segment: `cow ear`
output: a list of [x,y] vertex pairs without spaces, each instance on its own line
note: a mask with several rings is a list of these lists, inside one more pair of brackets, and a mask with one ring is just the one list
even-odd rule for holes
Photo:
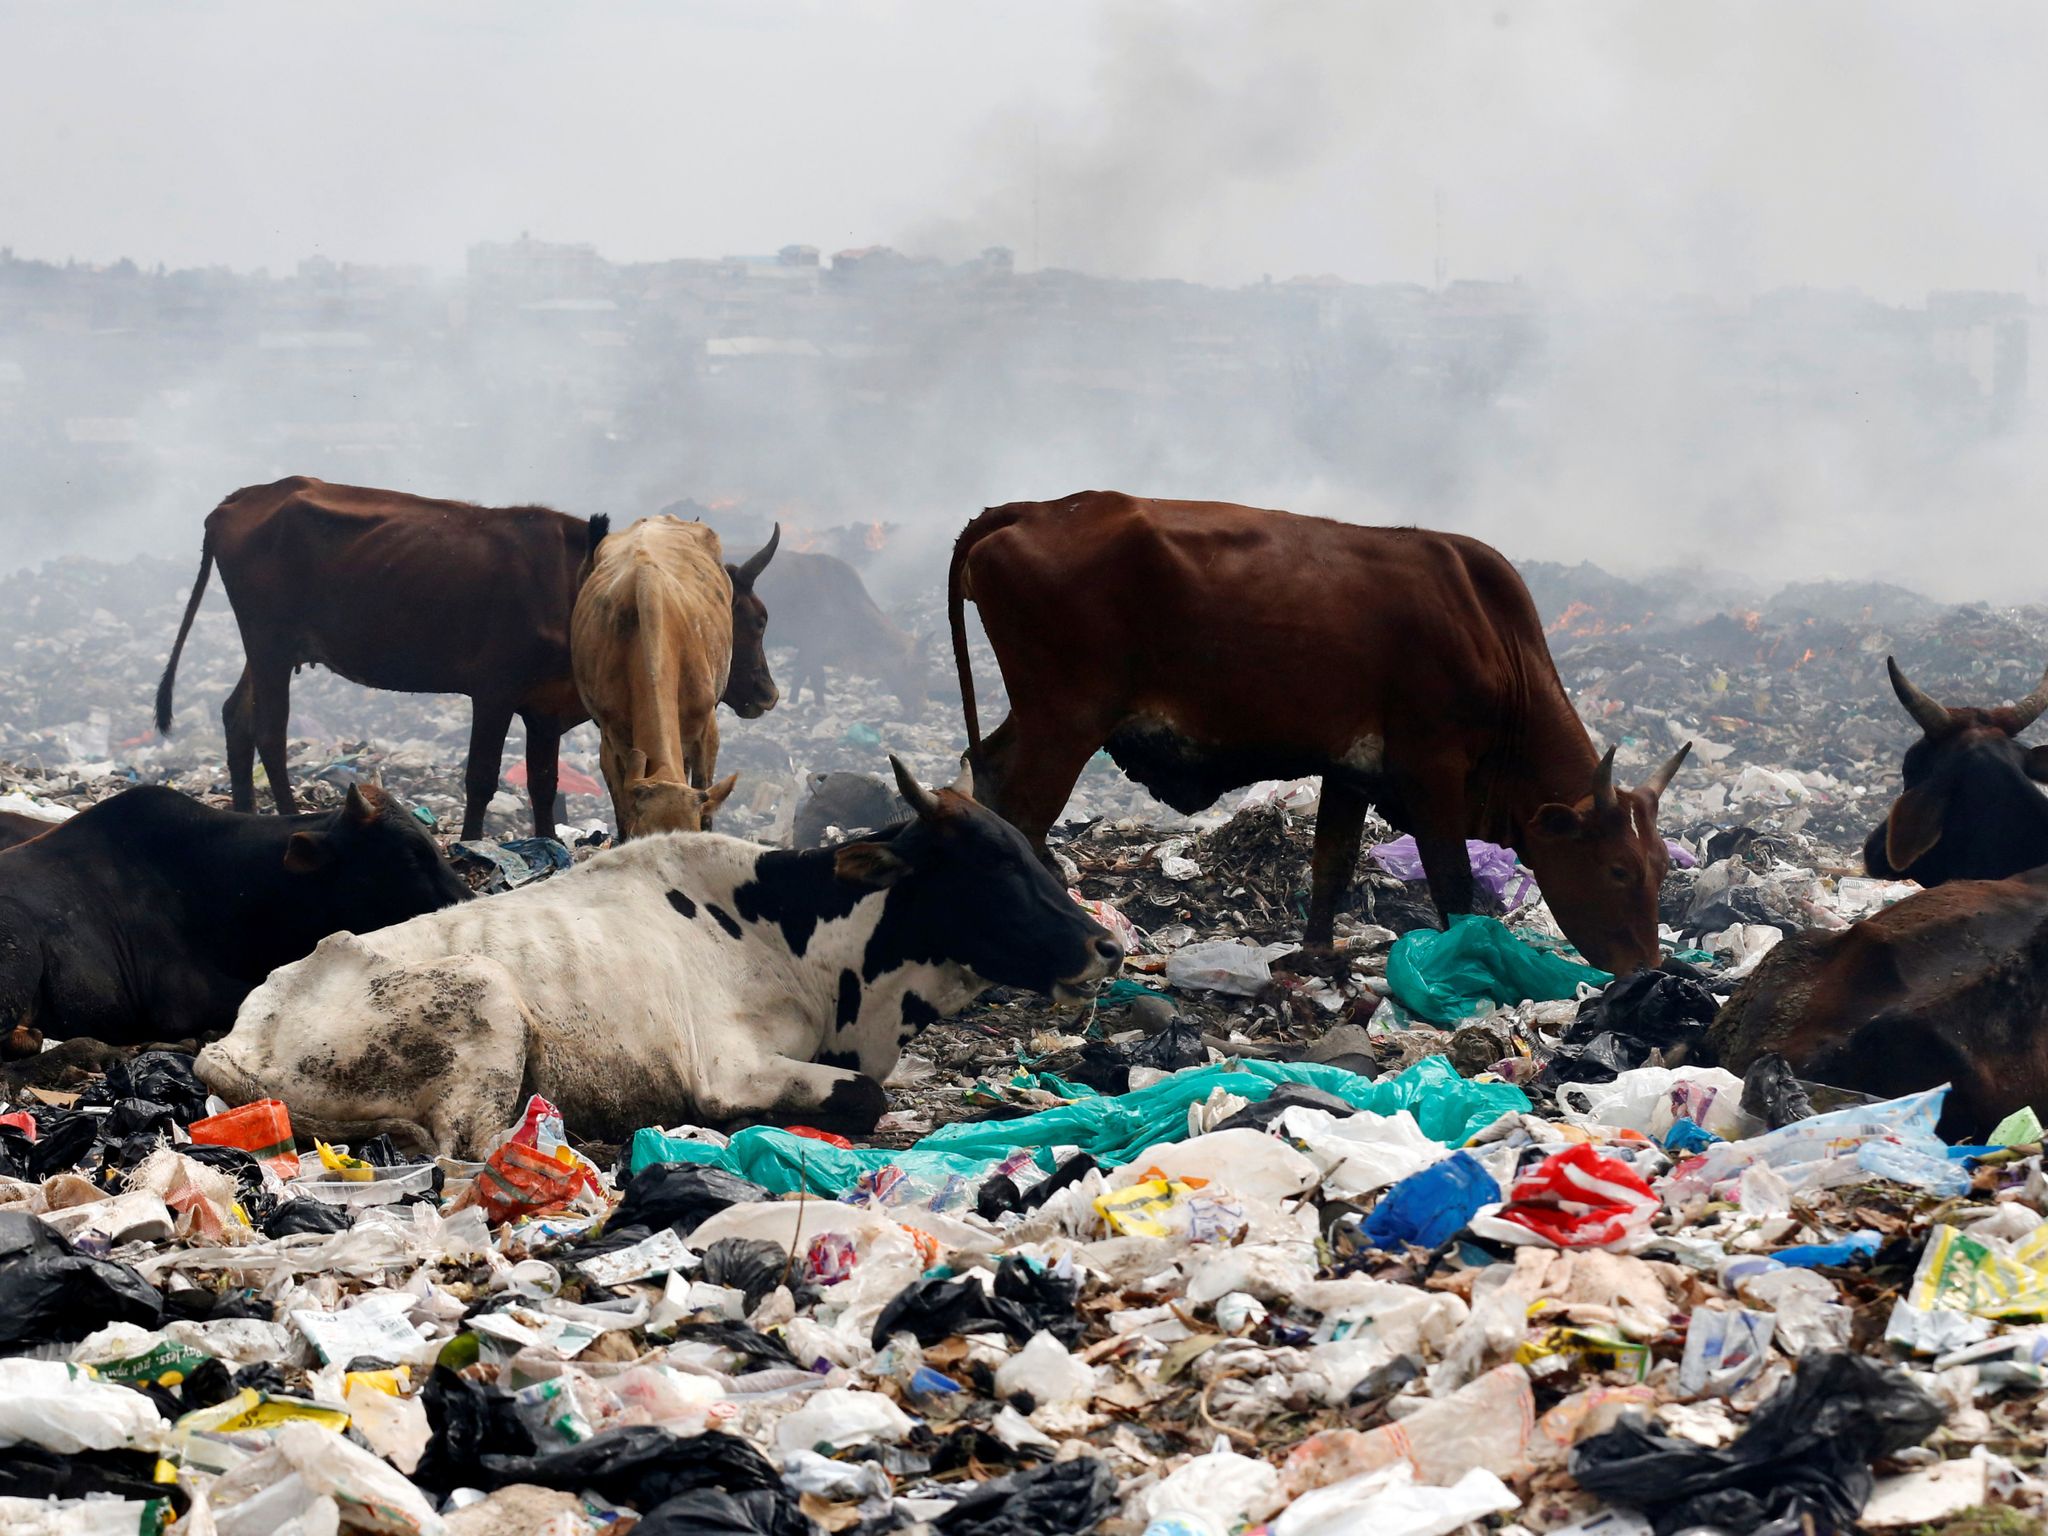
[[884,845],[869,841],[859,841],[843,845],[834,852],[834,872],[838,878],[853,884],[881,889],[892,885],[911,872],[911,865]]
[[302,831],[293,834],[287,844],[283,862],[285,870],[297,874],[310,874],[323,869],[333,862],[334,852],[331,840],[328,834]]
[[704,795],[703,812],[708,815],[722,805],[731,794],[736,785],[738,774],[734,773],[713,785]]
[[1544,835],[1556,839],[1575,837],[1582,827],[1582,818],[1574,808],[1560,803],[1552,803],[1540,807],[1534,819],[1535,825]]
[[2040,782],[2048,783],[2048,744],[2031,748],[2027,753],[2024,760],[2024,770],[2028,777]]
[[1887,819],[1885,858],[1900,877],[1910,878],[1909,867],[1932,849],[1942,837],[1942,818],[1945,807],[1944,798],[1924,787],[1907,789],[1894,804]]

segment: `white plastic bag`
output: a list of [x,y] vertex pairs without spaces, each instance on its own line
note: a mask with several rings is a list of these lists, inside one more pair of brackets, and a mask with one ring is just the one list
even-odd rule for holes
[[1230,1451],[1227,1440],[1219,1439],[1213,1451],[1187,1461],[1141,1497],[1141,1512],[1151,1521],[1170,1514],[1194,1514],[1206,1516],[1224,1530],[1265,1519],[1281,1502],[1279,1476],[1267,1462]]
[[775,1426],[775,1446],[781,1456],[827,1444],[838,1449],[880,1440],[894,1444],[910,1434],[914,1424],[895,1403],[881,1394],[853,1389],[831,1388],[814,1392]]
[[96,1379],[67,1362],[18,1358],[0,1360],[0,1447],[27,1443],[64,1455],[137,1446],[153,1446],[163,1427],[163,1418],[150,1398],[125,1387]]
[[1477,1468],[1448,1488],[1415,1485],[1410,1467],[1400,1464],[1302,1495],[1272,1523],[1273,1536],[1443,1536],[1489,1514],[1517,1509],[1521,1502],[1494,1474]]
[[1040,1331],[996,1370],[994,1378],[998,1396],[1006,1398],[1019,1391],[1028,1394],[1038,1409],[1086,1401],[1095,1388],[1095,1370],[1072,1355],[1051,1333]]
[[1270,961],[1295,947],[1284,944],[1256,946],[1233,940],[1221,940],[1189,945],[1168,955],[1165,971],[1166,982],[1172,987],[1212,991],[1228,995],[1253,996],[1271,982]]

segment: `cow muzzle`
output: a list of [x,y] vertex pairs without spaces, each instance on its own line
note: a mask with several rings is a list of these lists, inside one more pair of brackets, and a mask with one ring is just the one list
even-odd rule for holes
[[1121,967],[1124,957],[1123,947],[1113,938],[1103,934],[1088,941],[1089,963],[1081,971],[1056,981],[1051,994],[1056,1002],[1084,1001],[1095,993],[1101,981],[1115,975]]

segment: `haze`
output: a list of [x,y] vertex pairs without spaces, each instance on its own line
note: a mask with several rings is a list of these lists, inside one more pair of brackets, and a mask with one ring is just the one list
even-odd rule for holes
[[[410,490],[636,512],[713,489],[948,532],[981,504],[1098,484],[1472,529],[1529,558],[1594,559],[1618,568],[1710,561],[1797,576],[1882,574],[1951,596],[2041,597],[2031,542],[2048,456],[2037,403],[2048,355],[2032,343],[2048,245],[2048,186],[2029,163],[2048,136],[2048,13],[2031,4],[1173,4],[709,3],[181,4],[0,1],[0,242],[21,260],[294,273],[303,259],[420,268],[453,292],[478,241],[588,242],[610,264],[879,244],[956,263],[1007,246],[1020,276],[1052,268],[1238,288],[1311,275],[1355,285],[1519,283],[1527,335],[1468,398],[1284,356],[1274,369],[1309,401],[1246,391],[1227,424],[1165,392],[1103,427],[1092,405],[1021,413],[984,375],[1070,364],[1026,332],[1003,352],[937,316],[894,333],[917,353],[878,419],[829,421],[830,379],[728,418],[715,451],[681,431],[621,437],[616,462],[538,441],[518,410],[496,418],[459,372],[358,369],[350,397],[427,435],[459,417],[480,440],[454,459],[437,443],[336,460],[250,416],[230,348],[203,375],[126,391],[123,355],[105,347],[60,420],[133,419],[147,463],[105,479],[0,430],[12,558],[123,545],[188,551],[206,507],[235,484],[293,470],[350,479],[366,467]],[[0,315],[0,413],[37,410],[50,338]],[[1325,310],[1307,334],[1369,351],[1372,324]],[[1205,313],[1146,333],[1153,361],[1212,325]],[[1759,363],[1756,337],[1788,349]]]

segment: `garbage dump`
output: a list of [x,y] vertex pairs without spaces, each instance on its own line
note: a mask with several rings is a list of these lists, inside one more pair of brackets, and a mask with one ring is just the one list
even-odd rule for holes
[[[1467,1528],[1579,1533],[2034,1530],[2048,1503],[2038,1464],[2048,1401],[2048,1176],[2031,1107],[1969,1145],[1942,1140],[1943,1085],[1882,1099],[1805,1078],[1768,1053],[1737,1075],[1709,1059],[1717,1006],[1789,934],[1845,927],[1916,889],[1859,875],[1853,853],[1892,792],[1909,727],[1882,689],[1884,648],[1981,696],[2030,687],[2048,653],[2048,616],[1961,609],[1846,618],[1809,593],[1809,612],[1699,618],[1551,641],[1593,732],[1652,766],[1683,732],[1728,747],[1671,789],[1664,829],[1680,844],[1659,905],[1669,968],[1614,980],[1573,954],[1507,849],[1475,850],[1481,912],[1441,930],[1410,846],[1373,821],[1332,962],[1300,957],[1315,782],[1264,783],[1182,818],[1093,765],[1052,845],[1074,897],[1126,947],[1125,974],[1079,1005],[997,989],[903,1055],[874,1135],[653,1123],[607,1145],[536,1098],[472,1161],[294,1124],[288,1101],[229,1107],[192,1075],[193,1041],[0,1045],[0,1530],[30,1532],[693,1533],[1196,1536],[1434,1536]],[[175,582],[133,604],[96,596],[135,570],[70,565],[50,573],[42,601],[108,686],[73,695],[61,644],[15,644],[8,789],[49,815],[161,778],[220,802],[217,743],[123,748],[116,726],[71,750],[38,709],[141,711],[161,648],[144,615],[176,619]],[[958,726],[939,703],[907,723],[860,679],[816,705],[728,729],[746,833],[782,837],[813,774],[873,772],[886,746],[936,782],[951,777]],[[317,806],[374,773],[453,832],[467,717],[403,695],[364,695],[359,736],[298,735],[293,770]],[[512,796],[455,866],[487,892],[552,878],[605,842],[602,798],[572,799],[563,838],[531,840]],[[232,671],[207,672],[210,605],[186,654],[187,699],[225,692]]]

